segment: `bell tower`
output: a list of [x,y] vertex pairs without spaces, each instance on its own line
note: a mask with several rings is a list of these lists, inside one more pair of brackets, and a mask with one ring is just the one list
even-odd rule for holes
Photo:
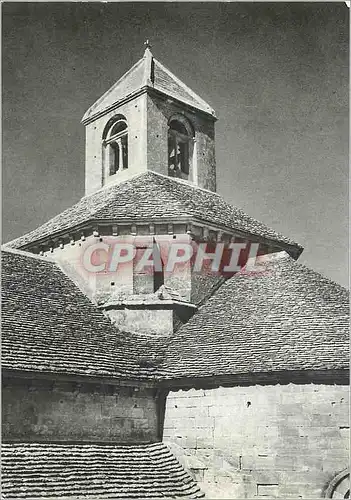
[[82,121],[86,128],[86,159],[85,194],[88,195],[107,185],[121,182],[148,170],[167,176],[180,178],[189,183],[214,191],[216,190],[215,141],[214,125],[216,120],[215,113],[210,106],[153,57],[148,41],[144,56],[126,73],[99,99],[93,104],[85,114]]
[[182,323],[186,322],[196,309],[226,277],[219,269],[212,269],[212,263],[220,260],[221,252],[230,250],[236,242],[240,248],[240,254],[234,254],[233,260],[243,265],[249,257],[285,250],[297,257],[302,250],[295,243],[270,229],[229,204],[216,193],[215,132],[216,117],[212,108],[156,59],[147,44],[143,57],[88,109],[82,120],[86,128],[86,149],[85,196],[75,205],[15,242],[17,247],[55,259],[91,300],[95,301],[123,331],[137,331],[155,335],[169,335]]

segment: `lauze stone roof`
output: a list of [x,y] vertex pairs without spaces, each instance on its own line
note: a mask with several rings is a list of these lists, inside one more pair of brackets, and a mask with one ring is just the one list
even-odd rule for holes
[[256,271],[247,273],[243,270],[223,284],[189,321],[178,330],[170,340],[163,369],[168,371],[168,378],[208,378],[212,376],[253,374],[292,371],[348,370],[349,364],[349,293],[341,286],[313,271],[297,263],[283,252],[262,260]]
[[53,262],[14,251],[3,251],[2,256],[3,289],[2,298],[2,365],[5,369],[140,380],[156,383],[166,379],[177,385],[176,379],[207,378],[214,376],[315,370],[343,370],[348,368],[349,294],[344,288],[315,272],[297,263],[284,252],[263,258],[257,269],[247,273],[243,270],[223,284],[192,318],[168,339],[122,332],[116,329],[104,315]]
[[213,116],[215,114],[213,109],[199,96],[181,81],[169,70],[154,57],[149,49],[146,49],[144,56],[128,71],[102,96],[88,109],[81,122],[85,123],[97,115],[103,114],[123,101],[131,98],[143,89],[150,91],[156,91],[185,103],[196,109],[200,110]]
[[138,342],[128,334],[124,334],[113,327],[109,320],[78,288],[61,270],[56,263],[36,257],[10,251],[2,251],[2,369],[43,372],[132,379],[154,379],[157,370],[150,362],[147,367],[141,361],[145,354],[158,349],[154,340],[152,347],[146,338],[139,336]]
[[150,171],[136,176],[130,180],[104,188],[88,196],[84,197],[76,204],[33,231],[7,244],[8,246],[16,248],[25,248],[31,243],[53,236],[73,228],[79,228],[90,222],[101,222],[116,221],[121,223],[138,221],[153,222],[188,220],[208,223],[230,231],[238,231],[274,241],[281,246],[288,245],[293,246],[298,255],[302,251],[302,247],[293,241],[268,227],[227,202],[221,196],[216,193],[199,188],[176,179],[170,178]]
[[123,446],[113,445],[22,443],[2,444],[2,493],[4,499],[27,500],[42,499],[49,500],[58,498],[65,499],[136,499],[199,498],[203,496],[196,484],[177,461],[166,446],[161,443]]

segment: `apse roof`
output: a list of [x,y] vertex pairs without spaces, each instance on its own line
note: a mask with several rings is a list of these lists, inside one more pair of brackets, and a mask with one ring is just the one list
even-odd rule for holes
[[145,367],[145,356],[158,350],[162,342],[139,335],[137,344],[131,334],[121,332],[111,324],[110,320],[97,308],[63,272],[57,264],[46,259],[22,252],[2,250],[2,369],[30,372],[38,372],[138,380],[154,380],[157,372],[157,366],[150,362]]
[[123,223],[136,221],[150,223],[154,222],[190,220],[194,222],[211,224],[233,232],[238,231],[275,242],[279,245],[289,245],[297,256],[303,251],[302,247],[291,239],[270,228],[224,200],[222,196],[214,192],[203,189],[178,179],[147,171],[120,183],[111,185],[84,197],[77,203],[34,230],[6,244],[7,246],[15,248],[25,248],[32,243],[51,237],[57,237],[61,233],[69,230],[80,229],[84,224],[111,221]]
[[347,369],[349,365],[349,292],[340,285],[291,259],[284,251],[270,256],[262,257],[256,269],[249,271],[245,268],[221,286],[186,324],[181,327],[170,339],[163,368],[170,378],[192,378],[239,374],[272,373],[282,371]]
[[214,109],[187,86],[153,56],[149,48],[147,48],[142,58],[128,71],[102,96],[89,108],[83,117],[83,123],[87,122],[94,117],[103,114],[123,101],[133,96],[143,89],[152,89],[184,103],[190,106],[213,116],[215,115]]
[[83,500],[111,498],[127,500],[147,498],[152,499],[158,498],[169,499],[181,498],[188,499],[200,498],[204,496],[192,478],[183,468],[164,443],[140,445],[57,444],[39,443],[2,443],[2,493],[6,499],[16,499],[36,500],[41,498],[48,500],[55,498]]
[[262,257],[254,270],[244,269],[228,280],[204,303],[189,321],[168,337],[157,338],[152,336],[120,332],[54,263],[34,256],[11,250],[2,252],[2,350],[2,367],[10,370],[140,380],[154,383],[165,382],[178,387],[177,379],[189,379],[192,386],[196,379],[207,379],[228,375],[247,375],[248,380],[256,374],[302,371],[345,370],[349,367],[348,349],[349,339],[349,293],[344,288],[314,271],[297,263],[284,252]]

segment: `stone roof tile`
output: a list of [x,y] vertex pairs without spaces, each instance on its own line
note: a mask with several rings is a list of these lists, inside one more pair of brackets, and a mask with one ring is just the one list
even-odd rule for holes
[[163,443],[157,443],[145,445],[116,445],[17,443],[15,444],[2,444],[2,491],[4,498],[20,500],[21,499],[32,500],[40,498],[54,498],[99,499],[130,499],[183,498],[192,499],[204,497],[191,477],[183,468]]
[[174,98],[197,109],[213,116],[215,115],[214,111],[207,103],[180,80],[169,70],[156,59],[153,56],[150,50],[146,49],[143,57],[135,64],[105,93],[87,110],[82,119],[84,124],[98,115],[103,114],[126,99],[131,98],[143,89],[148,89],[155,90],[161,93]]
[[348,347],[349,343],[349,293],[344,288],[318,273],[299,264],[282,252],[267,259],[263,259],[256,272],[247,273],[243,270],[223,284],[189,321],[178,330],[170,340],[163,369],[169,372],[166,378],[197,377],[208,377],[214,375],[248,374],[300,370],[330,370],[347,369],[349,365]]
[[230,231],[237,231],[272,240],[280,245],[292,245],[299,254],[303,248],[292,240],[284,236],[248,215],[244,212],[225,201],[223,197],[213,192],[202,189],[179,180],[154,173],[149,171],[119,184],[112,185],[83,198],[76,204],[29,233],[8,243],[8,247],[23,248],[39,240],[53,236],[91,221],[114,221],[121,222],[138,220],[148,222],[154,221],[188,219],[220,226]]
[[[348,368],[349,298],[347,290],[317,273],[299,264],[283,253],[274,255],[260,263],[260,272],[248,274],[242,271],[224,283],[187,323],[179,328],[171,338],[158,338],[139,335],[123,333],[116,329],[97,307],[92,304],[62,272],[56,264],[37,257],[18,255],[11,250],[3,253],[2,335],[3,353],[2,368],[23,371],[33,371],[150,381],[170,381],[181,378],[207,378],[212,376],[316,370],[343,370]],[[145,363],[145,357],[152,362]]]
[[141,362],[145,355],[160,349],[163,340],[151,339],[141,335],[137,344],[130,334],[122,332],[113,327],[109,319],[95,306],[60,269],[57,264],[40,258],[11,251],[2,251],[2,368],[14,370],[47,372],[130,379],[154,379],[158,368],[151,363],[146,368]]

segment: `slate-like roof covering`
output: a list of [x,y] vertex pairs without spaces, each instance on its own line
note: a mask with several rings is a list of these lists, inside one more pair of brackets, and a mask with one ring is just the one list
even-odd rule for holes
[[89,300],[55,263],[37,257],[6,251],[2,251],[2,367],[7,369],[109,377],[136,379],[153,379],[158,371],[156,366],[145,367],[145,357],[155,353],[163,342],[159,340],[138,336],[138,342],[129,334],[125,334],[113,327],[108,318],[99,310]]
[[188,87],[169,70],[154,57],[149,49],[146,49],[143,57],[126,73],[102,96],[87,110],[82,120],[84,123],[88,120],[95,116],[105,112],[126,98],[131,97],[140,90],[144,88],[154,89],[187,104],[208,114],[215,115],[214,110],[199,96]]
[[6,369],[153,381],[170,379],[302,370],[316,370],[343,369],[348,367],[349,295],[347,290],[317,273],[297,263],[283,252],[261,262],[259,272],[247,274],[242,271],[222,285],[191,319],[169,338],[159,338],[136,335],[118,331],[102,313],[53,262],[11,251],[2,251],[2,366]]
[[246,275],[243,270],[223,284],[192,318],[175,333],[168,346],[166,360],[163,368],[168,371],[168,378],[197,377],[209,377],[213,375],[228,375],[307,370],[347,369],[349,365],[349,293],[341,286],[294,261],[284,252],[279,252],[259,265],[260,272]]
[[241,210],[231,205],[216,193],[193,186],[183,181],[158,174],[149,171],[119,184],[112,185],[83,198],[76,204],[33,231],[6,244],[11,247],[20,248],[41,239],[75,227],[90,221],[107,221],[111,220],[125,222],[139,220],[149,222],[153,221],[189,219],[221,226],[232,231],[240,231],[261,237],[270,239],[282,245],[292,245],[299,254],[303,248],[295,242],[277,232],[251,217]]
[[118,445],[60,444],[20,443],[22,444],[2,444],[2,493],[6,499],[22,499],[31,500],[40,498],[45,500],[57,498],[98,499],[96,498],[113,499],[199,498],[203,496],[196,484],[177,461],[166,446],[161,443],[145,445],[122,446]]

